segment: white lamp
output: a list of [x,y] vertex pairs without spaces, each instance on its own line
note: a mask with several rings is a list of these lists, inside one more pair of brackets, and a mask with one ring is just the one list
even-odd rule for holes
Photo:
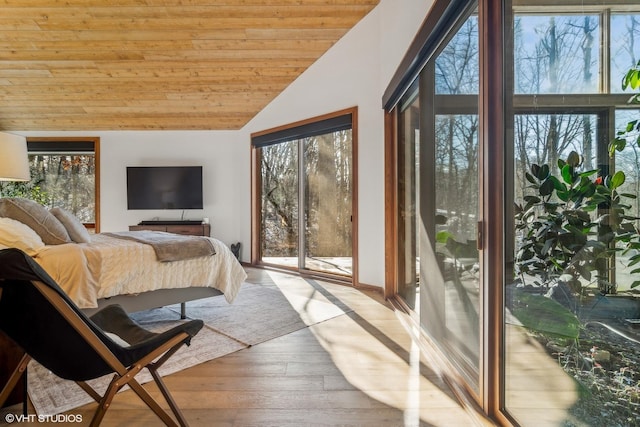
[[0,132],[0,181],[30,181],[30,174],[26,138],[22,136]]

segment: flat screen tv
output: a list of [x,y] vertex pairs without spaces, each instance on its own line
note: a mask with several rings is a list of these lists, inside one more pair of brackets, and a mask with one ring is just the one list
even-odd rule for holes
[[152,167],[127,167],[127,204],[129,210],[149,210],[172,209],[178,210],[195,209],[203,209],[203,187],[202,166],[154,166]]

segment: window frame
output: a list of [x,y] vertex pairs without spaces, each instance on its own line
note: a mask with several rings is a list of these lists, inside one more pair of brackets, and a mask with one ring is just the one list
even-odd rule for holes
[[[251,138],[251,265],[259,267],[282,269],[303,273],[307,276],[322,278],[344,283],[349,283],[353,286],[359,285],[358,272],[358,178],[358,107],[353,107],[323,115],[252,133]],[[262,186],[261,167],[261,148],[282,140],[283,135],[289,140],[302,138],[309,135],[317,134],[318,123],[331,123],[343,116],[350,116],[351,120],[352,144],[352,232],[351,238],[352,250],[352,273],[350,277],[313,270],[304,269],[291,269],[281,266],[264,263],[261,259],[261,222],[262,218],[261,205],[261,190]]]
[[[83,225],[88,229],[93,229],[95,233],[100,233],[100,137],[27,137],[27,144],[35,142],[40,143],[53,144],[51,145],[66,143],[93,143],[93,153],[95,160],[95,175],[94,179],[95,187],[95,202],[94,223],[84,223]],[[60,151],[60,154],[64,154],[66,151]]]

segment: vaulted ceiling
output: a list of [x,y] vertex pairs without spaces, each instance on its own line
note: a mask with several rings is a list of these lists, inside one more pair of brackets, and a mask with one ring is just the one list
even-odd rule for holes
[[0,130],[85,130],[238,129],[244,125],[378,4],[379,0],[0,0]]

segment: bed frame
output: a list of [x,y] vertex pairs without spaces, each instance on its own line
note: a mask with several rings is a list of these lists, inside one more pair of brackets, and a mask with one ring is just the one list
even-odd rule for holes
[[145,292],[135,295],[119,295],[107,298],[99,299],[97,308],[82,309],[86,314],[91,315],[105,306],[113,304],[119,304],[129,313],[181,303],[181,310],[180,319],[186,319],[186,302],[214,296],[222,295],[222,292],[214,288],[208,287],[190,287],[186,288],[160,289],[153,291]]

